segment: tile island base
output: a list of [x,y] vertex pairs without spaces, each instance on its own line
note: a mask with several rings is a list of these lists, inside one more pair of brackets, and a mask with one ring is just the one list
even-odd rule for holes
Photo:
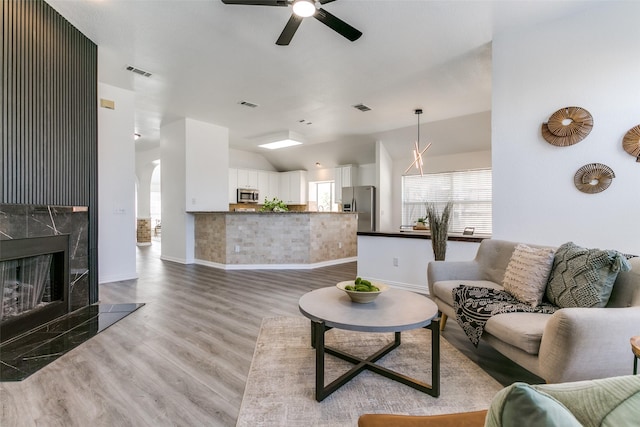
[[194,212],[195,222],[195,263],[225,269],[309,269],[347,262],[357,261],[357,213],[317,212]]

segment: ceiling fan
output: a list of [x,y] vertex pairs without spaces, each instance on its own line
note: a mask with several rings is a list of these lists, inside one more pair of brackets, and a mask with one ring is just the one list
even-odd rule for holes
[[312,16],[321,22],[351,41],[357,40],[362,34],[361,32],[340,19],[315,4],[323,5],[336,0],[234,0],[221,0],[225,4],[249,5],[268,6],[279,6],[283,7],[292,6],[293,12],[285,27],[276,42],[277,45],[288,45],[304,18]]

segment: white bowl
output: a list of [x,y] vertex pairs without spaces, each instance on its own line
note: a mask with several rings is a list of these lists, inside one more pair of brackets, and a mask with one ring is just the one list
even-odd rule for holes
[[354,303],[368,303],[374,301],[380,294],[388,289],[387,285],[377,282],[370,282],[380,290],[378,291],[366,292],[360,291],[356,291],[346,290],[345,286],[356,284],[354,280],[338,282],[335,286],[346,293]]

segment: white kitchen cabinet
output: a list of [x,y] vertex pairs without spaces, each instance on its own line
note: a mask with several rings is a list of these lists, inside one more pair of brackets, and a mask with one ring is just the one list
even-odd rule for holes
[[274,198],[279,196],[279,172],[262,171],[258,171],[258,184],[257,188],[259,191],[259,196],[260,198],[259,203],[263,203],[265,199],[270,200]]
[[237,182],[238,188],[253,189],[258,189],[258,170],[242,169],[237,169]]
[[345,165],[341,166],[337,166],[334,172],[335,198],[337,203],[342,203],[342,187],[348,187],[355,186],[357,181],[357,166],[351,165]]
[[307,189],[307,171],[292,171],[290,172],[284,172],[280,173],[279,198],[287,204],[298,205],[302,205],[307,203],[307,197],[306,193]]
[[237,199],[238,177],[238,170],[235,168],[229,168],[229,178],[228,182],[229,182],[228,188],[229,194],[228,192],[229,204],[233,204],[237,203]]

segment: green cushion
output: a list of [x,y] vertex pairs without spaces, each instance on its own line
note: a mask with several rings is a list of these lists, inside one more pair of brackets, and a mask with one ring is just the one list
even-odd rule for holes
[[621,403],[605,417],[601,425],[603,427],[612,427],[640,425],[640,392],[639,391]]
[[562,308],[575,307],[605,307],[608,301],[616,278],[620,271],[629,271],[631,267],[626,258],[618,252],[611,250],[587,249],[576,245],[572,242],[568,242],[559,247],[555,254],[553,265],[549,278],[545,294],[548,300],[553,304]]
[[550,396],[542,392],[536,390],[524,383],[514,383],[506,395],[502,409],[501,420],[502,426],[552,427],[560,426],[567,427],[582,427],[582,425],[565,406]]

